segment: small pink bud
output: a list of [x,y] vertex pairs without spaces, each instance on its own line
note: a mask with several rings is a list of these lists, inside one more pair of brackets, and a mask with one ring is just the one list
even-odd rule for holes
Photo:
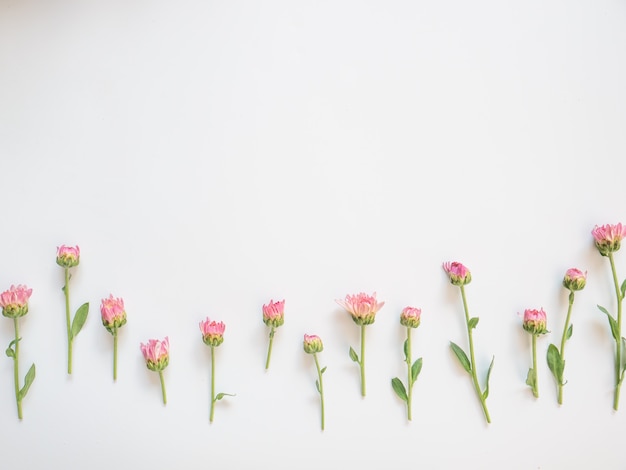
[[284,324],[284,308],[285,300],[275,302],[271,299],[268,305],[263,305],[262,309],[263,313],[263,321],[267,326],[278,327]]
[[215,347],[221,345],[224,340],[225,323],[221,322],[212,321],[207,317],[205,321],[200,322],[199,325],[202,335],[203,341],[206,345]]
[[72,247],[64,245],[57,248],[57,254],[56,263],[60,266],[67,268],[73,267],[78,265],[80,260],[80,250],[79,246]]
[[611,253],[620,250],[621,240],[626,237],[626,226],[624,226],[620,223],[614,225],[608,224],[601,226],[595,226],[592,232],[596,246],[602,256],[607,256]]
[[147,344],[141,343],[140,347],[143,355],[146,362],[147,368],[153,371],[161,371],[166,368],[169,362],[169,340],[167,336],[163,341],[161,341],[154,339],[150,339]]
[[402,311],[400,317],[400,322],[403,326],[412,328],[416,328],[420,325],[421,317],[421,309],[407,306]]
[[458,286],[469,284],[471,281],[471,274],[468,268],[467,268],[462,264],[458,262],[446,262],[442,264],[444,270],[448,275],[452,284]]
[[569,268],[564,276],[563,283],[564,287],[572,291],[576,291],[581,290],[585,287],[586,283],[586,279],[587,273],[575,268]]
[[16,318],[24,316],[28,313],[28,301],[33,291],[24,285],[16,285],[18,286],[11,285],[10,289],[0,294],[0,305],[2,308],[2,315],[9,318]]
[[320,337],[316,335],[309,335],[305,334],[303,343],[304,351],[309,354],[314,354],[323,351],[323,345],[322,341]]
[[336,302],[350,313],[354,322],[358,325],[366,325],[374,323],[376,313],[383,307],[385,302],[377,302],[376,297],[375,291],[371,296],[364,293],[360,293],[356,295],[347,295],[344,300],[338,298]]
[[112,294],[108,297],[110,298],[102,299],[100,308],[101,312],[102,322],[105,327],[110,333],[114,334],[117,329],[126,324],[127,320],[123,299],[119,298],[114,298]]
[[548,332],[547,327],[547,321],[546,314],[543,309],[535,310],[537,309],[526,309],[524,313],[523,324],[524,330],[534,335],[544,334]]

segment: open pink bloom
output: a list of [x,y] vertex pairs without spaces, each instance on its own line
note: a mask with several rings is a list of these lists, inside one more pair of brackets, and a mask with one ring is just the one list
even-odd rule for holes
[[57,248],[57,257],[56,261],[58,265],[68,268],[73,267],[79,264],[80,258],[80,250],[79,246],[72,247],[64,245]]
[[16,285],[18,286],[11,285],[10,289],[0,294],[0,305],[2,308],[2,313],[5,317],[16,318],[26,315],[28,312],[28,301],[33,291],[24,285]]
[[619,250],[621,244],[621,240],[626,237],[626,226],[619,223],[615,225],[608,224],[601,226],[596,225],[592,231],[596,246],[602,256],[608,256],[608,254]]
[[141,343],[140,347],[148,368],[153,371],[162,371],[169,364],[169,340],[167,336],[163,341],[161,341],[154,339],[150,339],[147,344]]
[[322,341],[320,337],[316,335],[310,335],[304,334],[303,346],[305,353],[312,354],[320,352],[323,350],[323,345]]
[[547,320],[545,311],[542,308],[538,310],[534,309],[526,309],[524,313],[523,324],[523,328],[528,332],[534,335],[544,334],[548,332],[547,327]]
[[263,319],[264,323],[268,326],[279,327],[284,323],[284,308],[285,300],[277,302],[270,300],[269,304],[262,307],[263,313]]
[[225,324],[222,322],[211,321],[208,317],[204,321],[200,322],[199,325],[202,335],[204,343],[209,346],[218,346],[222,343],[224,339],[223,337],[225,329]]
[[401,325],[412,328],[416,328],[420,325],[421,317],[421,309],[407,306],[403,309],[401,313],[400,320]]
[[567,270],[563,280],[563,286],[572,291],[576,291],[581,290],[585,287],[586,283],[586,278],[587,274],[576,268],[571,268]]
[[462,264],[458,262],[443,262],[443,269],[448,275],[452,284],[458,286],[469,284],[471,281],[471,274],[468,268]]
[[110,294],[109,298],[103,299],[102,298],[100,310],[101,310],[102,322],[109,332],[113,333],[114,330],[126,324],[127,319],[124,306],[124,302],[122,298],[114,298],[112,294]]
[[385,302],[377,302],[375,291],[371,296],[364,293],[360,293],[356,295],[346,295],[345,299],[336,299],[336,302],[350,313],[354,322],[359,325],[366,325],[374,323],[376,313],[383,307]]

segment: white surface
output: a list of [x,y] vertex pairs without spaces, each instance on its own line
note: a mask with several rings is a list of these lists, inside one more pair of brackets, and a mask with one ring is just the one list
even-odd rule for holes
[[[594,305],[616,309],[608,262],[595,251],[590,232],[595,224],[626,222],[624,179],[626,142],[626,3],[614,1],[501,1],[167,2],[163,0],[96,2],[0,1],[0,164],[2,208],[0,287],[23,282],[34,288],[29,315],[21,321],[21,370],[36,362],[38,376],[24,402],[24,421],[16,420],[11,360],[0,360],[1,468],[127,469],[136,468],[380,468],[397,465],[434,469],[623,469],[626,408],[612,412],[613,348],[607,321]],[[466,347],[460,296],[440,267],[447,260],[461,261],[471,269],[474,280],[467,290],[470,311],[481,318],[475,337],[481,379],[492,355],[496,356],[488,405],[494,422],[486,426],[469,379],[447,347],[450,339]],[[560,282],[569,266],[589,270],[588,288],[578,294],[573,316],[574,334],[568,345],[564,405],[559,408],[544,357],[548,344],[560,340],[568,297]],[[73,308],[89,300],[93,311],[75,343],[74,376],[66,376],[62,271],[54,262],[56,245],[80,244],[83,256],[70,285]],[[408,304],[423,308],[422,326],[414,333],[414,355],[425,359],[414,393],[414,421],[407,425],[404,408],[389,386],[392,376],[404,377],[399,311]],[[386,304],[367,333],[367,398],[359,397],[358,367],[348,359],[348,346],[358,347],[358,329],[333,300],[358,291],[375,292]],[[209,354],[200,337],[198,322],[207,316],[227,323],[226,338],[217,355],[217,390],[238,394],[217,404],[214,424],[208,425]],[[539,340],[541,397],[536,401],[524,382],[530,362],[530,338],[521,328],[518,312],[542,306],[548,312],[550,335]],[[119,383],[111,383],[112,339],[99,322],[99,301],[110,293],[125,298],[129,320],[120,334]],[[157,375],[144,368],[139,342],[170,336],[172,361],[165,373],[169,403],[162,407]],[[321,434],[313,360],[302,352],[302,334],[317,333],[325,343],[327,430]],[[261,305],[272,299],[286,299],[286,323],[277,331],[270,372],[263,371],[268,332],[261,319]],[[0,321],[0,343],[11,341],[11,322]],[[619,278],[626,276],[626,252],[616,255]]]

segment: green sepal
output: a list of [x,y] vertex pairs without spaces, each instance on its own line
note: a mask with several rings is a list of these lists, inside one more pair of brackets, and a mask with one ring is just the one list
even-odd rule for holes
[[359,363],[359,359],[357,354],[352,347],[350,347],[349,354],[349,355],[353,362]]
[[547,351],[547,360],[548,366],[554,377],[558,385],[563,385],[563,374],[565,362],[561,356],[557,348],[554,344],[550,344]]
[[613,338],[617,341],[619,337],[619,334],[616,320],[613,318],[605,308],[599,305],[597,305],[598,309],[607,315],[609,322]]
[[400,379],[396,377],[391,380],[391,384],[393,389],[399,398],[406,402],[408,401],[408,398],[406,390],[403,384]]
[[78,308],[73,319],[71,327],[71,339],[76,337],[83,327],[86,321],[88,315],[89,309],[89,302],[86,302]]
[[622,283],[620,288],[621,294],[622,299],[623,299],[626,293],[626,279],[624,279],[623,283]]
[[470,329],[475,329],[479,321],[479,318],[477,317],[471,317],[468,323],[468,328]]
[[235,394],[223,393],[218,393],[215,397],[214,402],[215,402],[222,399],[226,396],[236,396]]
[[326,366],[322,368],[320,372],[322,374],[326,371],[327,367],[328,366]]
[[422,367],[422,359],[420,356],[413,364],[411,368],[411,374],[410,381],[411,379],[411,384],[414,384],[417,379],[417,378],[421,371]]
[[33,363],[27,373],[25,377],[24,385],[20,391],[19,392],[19,396],[20,400],[24,398],[26,395],[29,389],[35,378],[36,374],[35,364]]
[[453,351],[464,369],[469,373],[471,373],[471,365],[469,360],[465,352],[457,345],[454,342],[450,341],[450,346]]
[[525,383],[529,386],[534,390],[535,390],[537,382],[537,373],[535,369],[533,368],[529,368],[527,376],[526,381]]
[[490,377],[494,363],[495,359],[495,356],[493,356],[489,366],[486,378],[486,382],[485,389],[482,395],[483,400],[486,400],[489,394],[489,383]]
[[409,356],[408,345],[408,339],[404,341],[403,348],[404,354],[406,360]]
[[571,338],[573,331],[573,324],[570,324],[570,325],[566,333],[566,340],[569,340]]

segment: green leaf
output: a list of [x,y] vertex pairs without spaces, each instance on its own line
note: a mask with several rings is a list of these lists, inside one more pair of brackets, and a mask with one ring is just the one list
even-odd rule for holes
[[408,344],[408,339],[404,341],[403,349],[405,357],[405,359],[409,357]]
[[408,401],[408,397],[404,386],[400,379],[396,377],[391,380],[391,384],[393,389],[399,398],[406,402]]
[[322,368],[320,372],[322,374],[326,371],[327,367],[326,366]]
[[622,299],[623,299],[626,293],[626,279],[624,279],[623,283],[621,285],[620,292],[621,290],[621,295]]
[[573,331],[573,324],[570,324],[570,325],[567,331],[566,336],[566,340],[569,340],[571,338]]
[[316,379],[315,383],[317,391],[321,394],[320,385],[319,386],[319,381]]
[[467,356],[463,350],[457,345],[454,342],[450,341],[450,345],[453,351],[461,364],[466,371],[466,372],[471,373],[471,365],[469,360]]
[[623,336],[621,339],[621,371],[623,372],[626,368],[626,340]]
[[411,384],[415,383],[416,380],[421,371],[422,367],[422,359],[420,356],[413,364],[411,368],[411,374],[410,381],[411,379]]
[[85,323],[88,315],[89,309],[89,304],[90,303],[86,302],[78,308],[72,322],[71,329],[71,339],[75,338],[81,330]]
[[617,341],[619,337],[617,323],[615,320],[603,306],[597,305],[597,306],[602,312],[606,314],[609,321],[610,326],[612,335],[615,340]]
[[13,339],[9,344],[5,352],[5,354],[8,356],[6,357],[14,358],[15,356],[15,352],[13,348],[14,345],[22,339],[23,338],[18,338],[17,340]]
[[531,368],[529,368],[526,380],[526,382],[524,382],[534,390],[536,386],[537,382],[537,374],[535,369]]
[[550,344],[548,348],[547,355],[547,360],[548,366],[554,377],[558,385],[563,385],[563,374],[565,362],[562,358],[557,348],[554,344]]
[[352,347],[350,347],[349,354],[350,357],[354,362],[359,363],[359,359],[357,355],[357,354]]
[[23,386],[19,393],[20,400],[24,398],[26,395],[29,389],[35,378],[36,373],[35,364],[32,364],[25,377],[25,381]]
[[490,377],[494,363],[495,359],[495,356],[493,356],[487,373],[486,380],[485,390],[482,395],[483,400],[486,400],[489,394],[489,383]]
[[214,401],[218,401],[222,399],[226,396],[236,396],[235,394],[223,393],[218,393],[215,397]]
[[477,317],[473,317],[469,319],[468,325],[469,329],[475,329],[479,321],[479,318]]

